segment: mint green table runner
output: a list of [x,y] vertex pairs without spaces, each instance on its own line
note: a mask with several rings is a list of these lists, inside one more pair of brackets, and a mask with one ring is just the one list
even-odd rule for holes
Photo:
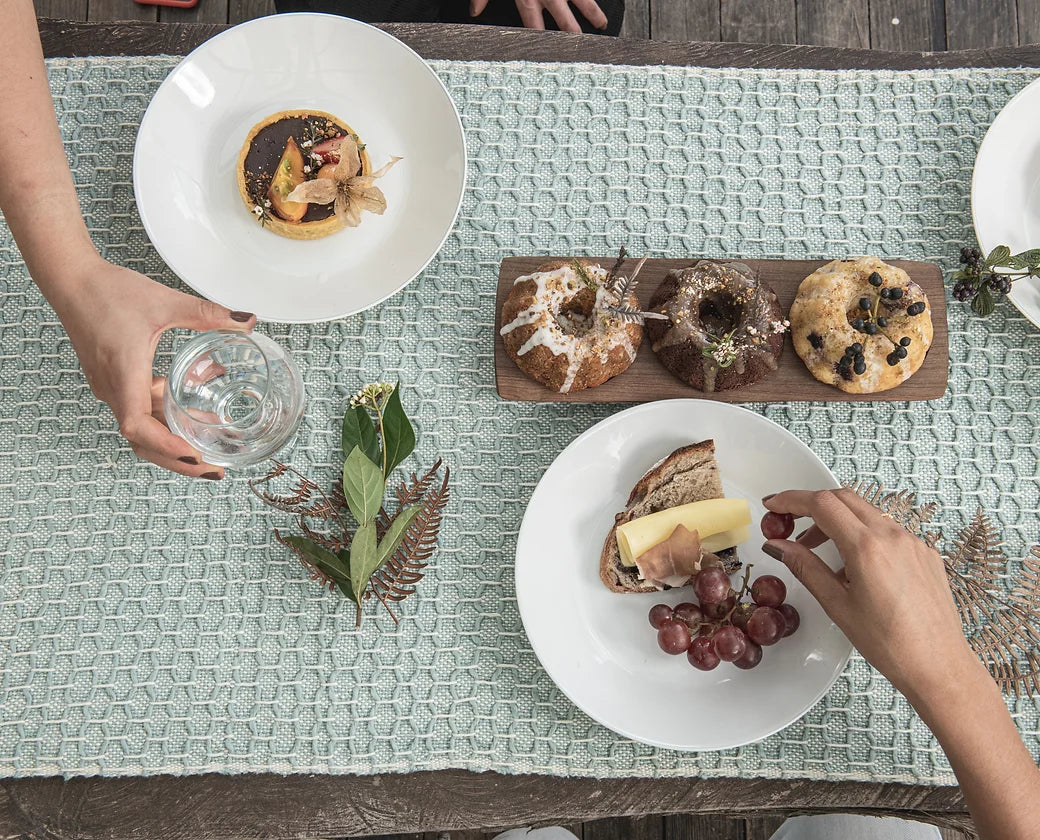
[[[260,327],[292,350],[305,373],[311,403],[292,462],[321,478],[330,478],[346,396],[366,380],[402,378],[420,429],[420,461],[443,455],[453,470],[454,492],[439,552],[418,596],[402,604],[399,628],[374,612],[359,633],[350,606],[321,593],[270,533],[283,519],[254,501],[242,479],[193,483],[135,461],[107,410],[91,396],[60,325],[31,282],[4,226],[0,236],[0,775],[244,772],[367,773],[451,768],[600,776],[734,776],[953,783],[950,768],[930,733],[887,682],[856,657],[826,697],[800,721],[763,742],[720,753],[682,754],[643,746],[608,732],[575,709],[540,668],[523,633],[512,588],[515,539],[532,487],[561,448],[617,407],[503,403],[495,393],[492,348],[497,265],[511,254],[649,252],[658,256],[834,257],[858,252],[950,263],[971,236],[968,186],[977,145],[1000,107],[1038,74],[1033,70],[876,72],[766,71],[435,62],[462,113],[470,154],[470,183],[458,224],[438,256],[414,285],[369,313],[325,325]],[[1039,535],[1040,334],[1006,305],[984,323],[951,303],[949,395],[933,403],[752,405],[808,443],[842,478],[873,477],[941,504],[939,524],[952,532],[980,505],[999,518],[1013,563]],[[149,246],[132,203],[131,162],[136,128],[150,97],[176,58],[51,60],[51,85],[88,224],[104,256],[172,284],[177,282]],[[1008,701],[1032,752],[1040,753],[1037,700]],[[157,366],[170,361],[167,341]]]

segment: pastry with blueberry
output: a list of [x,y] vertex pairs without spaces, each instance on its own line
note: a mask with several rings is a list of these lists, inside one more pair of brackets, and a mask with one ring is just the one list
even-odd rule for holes
[[833,261],[821,267],[802,281],[789,315],[794,349],[815,378],[848,393],[869,394],[892,389],[910,378],[922,365],[933,339],[933,329],[930,305],[924,290],[901,269],[874,257],[861,257],[854,259]]

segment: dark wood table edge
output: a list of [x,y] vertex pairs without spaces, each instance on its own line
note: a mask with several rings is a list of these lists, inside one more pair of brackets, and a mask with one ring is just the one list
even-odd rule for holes
[[[621,816],[685,813],[767,816],[842,811],[901,816],[963,829],[971,825],[958,787],[803,780],[751,779],[593,779],[444,770],[367,776],[344,775],[210,774],[187,776],[105,777],[41,777],[0,780],[0,838],[26,837],[127,838],[163,837],[205,838],[328,837],[566,822]],[[934,53],[900,53],[805,46],[653,42],[463,26],[388,24],[381,26],[428,59],[499,60],[506,54],[515,60],[778,69],[918,69],[972,67],[1040,67],[1040,46]],[[203,24],[118,22],[94,23],[41,20],[41,36],[47,57],[103,55],[183,55],[228,26]]]
[[953,828],[969,826],[959,788],[853,782],[837,783],[802,780],[696,779],[588,779],[443,770],[378,776],[282,775],[273,774],[172,776],[121,778],[30,778],[0,781],[0,837],[95,838],[112,840],[160,837],[199,840],[214,838],[339,837],[408,832],[565,823],[620,816],[689,813],[763,817],[840,811],[903,816]]
[[[1040,67],[1040,45],[944,52],[897,52],[812,46],[649,41],[466,25],[383,23],[379,27],[396,36],[427,59],[450,59],[500,61],[506,55],[515,60],[574,62],[588,62],[613,65],[660,65],[778,69],[915,69],[1011,67]],[[229,26],[219,24],[116,22],[86,23],[43,19],[40,24],[45,56],[58,56],[185,54]]]

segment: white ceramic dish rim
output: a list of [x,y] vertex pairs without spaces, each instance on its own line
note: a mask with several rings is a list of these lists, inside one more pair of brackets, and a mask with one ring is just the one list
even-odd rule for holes
[[[830,681],[815,694],[798,716],[750,739],[711,748],[692,747],[649,738],[607,721],[593,713],[575,699],[563,686],[551,668],[546,665],[532,642],[532,648],[540,664],[556,686],[574,706],[602,726],[624,737],[659,748],[685,752],[716,751],[736,748],[764,740],[798,721],[824,697],[847,667],[853,652],[851,642],[844,657],[836,664]],[[654,410],[660,404],[687,403],[691,404],[706,402],[698,399],[679,399],[644,403],[621,411],[596,423],[576,438],[558,454],[557,459],[568,451],[581,445],[585,440],[605,427],[629,417]],[[785,428],[752,410],[736,404],[711,401],[714,406],[724,406],[723,411],[732,410],[745,413],[761,422],[773,427],[792,444],[816,461],[831,478],[833,490],[841,486],[831,470],[810,447]],[[530,611],[532,605],[526,598],[519,583],[520,566],[514,557],[514,586],[521,623],[526,610]],[[525,529],[526,511],[517,537],[516,557],[519,557]],[[537,483],[531,495],[532,500],[543,484],[552,465],[549,466]],[[525,626],[525,635],[530,639]]]
[[[396,37],[370,24],[350,19],[352,23],[376,33],[380,36],[395,42],[417,59],[441,90],[453,114],[462,144],[462,169],[459,194],[452,219],[439,243],[420,268],[391,292],[363,307],[331,316],[285,320],[267,320],[276,323],[297,323],[301,324],[322,323],[345,319],[380,305],[399,293],[421,275],[442,249],[456,226],[466,194],[469,176],[469,153],[466,135],[458,109],[445,85],[426,61],[413,49]],[[265,19],[259,18],[236,25],[217,34],[187,54],[170,72],[156,90],[142,118],[135,141],[132,181],[137,209],[150,244],[169,268],[183,282],[200,295],[228,307],[228,302],[207,295],[180,273],[151,235],[153,229],[141,204],[136,200],[140,187],[138,180],[138,150],[140,137],[154,102],[185,64],[199,51],[208,48],[226,38]],[[279,19],[294,18],[337,18],[341,16],[310,12],[296,12],[277,15]]]
[[[988,234],[983,235],[984,226],[980,224],[980,218],[977,199],[981,192],[978,161],[988,153],[988,149],[996,144],[996,137],[1004,130],[1003,126],[1014,118],[1014,112],[1032,97],[1040,98],[1040,77],[1029,84],[1011,98],[1000,111],[987,131],[978,149],[972,175],[971,186],[971,202],[972,224],[981,249],[987,253],[1001,243],[993,241]],[[1040,313],[1031,314],[1019,302],[1013,289],[1008,299],[1030,323],[1040,329]]]

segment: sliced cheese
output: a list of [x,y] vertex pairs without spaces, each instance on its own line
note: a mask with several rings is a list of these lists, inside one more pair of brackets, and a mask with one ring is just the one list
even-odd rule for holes
[[704,538],[702,542],[702,551],[706,552],[717,553],[725,549],[736,546],[746,541],[750,538],[750,526],[746,525]]
[[[622,563],[627,566],[634,566],[636,558],[655,545],[667,539],[678,525],[697,531],[700,536],[704,550],[713,552],[730,547],[748,538],[751,521],[750,509],[747,500],[723,498],[704,500],[664,510],[631,520],[617,528],[617,540]],[[722,545],[710,538],[718,536],[720,540],[740,536],[739,529],[743,529],[742,539]]]

